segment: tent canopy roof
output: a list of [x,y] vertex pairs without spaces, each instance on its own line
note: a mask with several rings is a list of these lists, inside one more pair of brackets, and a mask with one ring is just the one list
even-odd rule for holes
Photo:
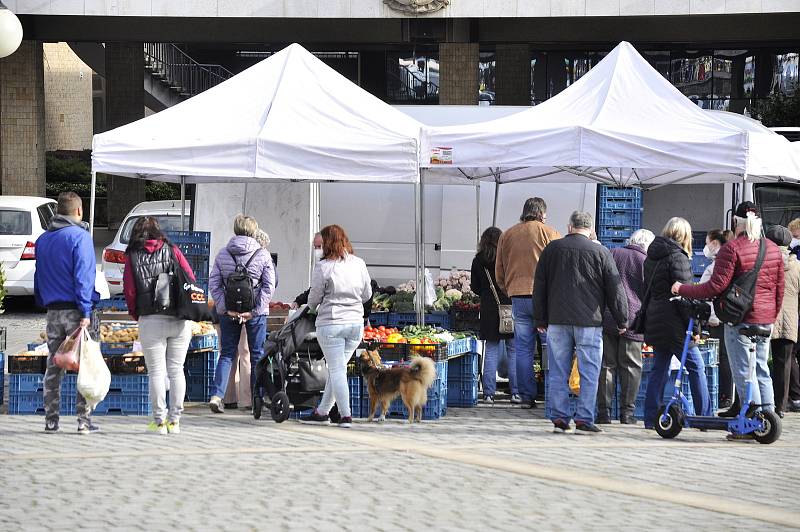
[[[491,121],[464,125],[424,128],[419,162],[432,182],[451,182],[478,179],[506,182],[533,180],[544,182],[594,181],[600,183],[651,187],[677,182],[739,182],[744,174],[753,180],[800,179],[800,163],[785,138],[770,131],[703,110],[694,104],[658,72],[627,42],[623,42],[575,83],[554,97],[530,109]],[[442,148],[452,150],[452,164],[436,164],[430,159],[433,152]]]
[[365,91],[333,70],[298,44],[293,44],[219,85],[164,111],[94,137],[92,163],[93,171],[157,180],[178,182],[184,175],[187,183],[231,181],[236,182],[267,179],[319,181],[418,182],[418,143],[421,125]]

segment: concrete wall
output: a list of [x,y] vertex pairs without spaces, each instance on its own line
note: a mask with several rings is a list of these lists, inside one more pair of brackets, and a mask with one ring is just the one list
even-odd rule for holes
[[92,71],[71,49],[67,43],[44,43],[44,69],[46,144],[46,151],[65,150],[85,150],[91,148],[93,128],[92,91]]
[[644,193],[643,200],[643,227],[649,229],[658,235],[669,218],[678,216],[688,219],[694,231],[706,231],[711,229],[724,227],[725,212],[729,207],[729,201],[726,201],[725,184],[709,185],[672,185]]
[[441,104],[454,105],[473,105],[477,103],[479,47],[479,43],[440,43],[439,48],[440,80],[439,98]]
[[[278,270],[279,282],[275,300],[289,302],[308,287],[311,254],[310,185],[298,183],[248,184],[246,214],[256,218],[261,226],[271,237],[270,251],[278,254]],[[241,184],[209,184],[197,186],[194,229],[200,231],[211,231],[212,260],[233,235],[232,226],[235,215],[242,212],[245,186]]]
[[[382,0],[101,0],[72,1],[4,0],[7,7],[16,13],[25,14],[58,15],[185,17],[285,17],[308,18],[393,18],[405,16],[386,6]],[[510,1],[488,0],[451,0],[450,5],[444,9],[427,16],[436,18],[489,17],[572,17],[597,16],[601,17],[663,15],[766,13],[792,11],[800,11],[800,7],[795,0],[635,0],[524,0]]]
[[14,54],[0,60],[0,192],[5,195],[22,195],[45,196],[45,115],[42,42],[25,40]]

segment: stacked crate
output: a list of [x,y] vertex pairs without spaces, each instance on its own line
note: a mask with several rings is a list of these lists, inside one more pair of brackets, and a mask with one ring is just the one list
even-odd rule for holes
[[6,348],[6,327],[0,327],[0,405],[4,404],[3,403],[4,397],[4,381],[5,377],[4,372],[4,368],[5,364],[4,355]]
[[641,228],[642,206],[642,194],[640,189],[621,187],[613,187],[602,185],[598,187],[598,219],[596,225],[596,230],[598,238],[603,245],[609,248],[623,247],[633,232]]
[[447,407],[472,407],[477,406],[478,398],[478,354],[474,352],[464,354],[452,359],[448,363],[447,392]]
[[207,293],[210,267],[210,248],[211,232],[189,231],[173,231],[167,233],[168,238],[179,248],[194,272],[197,285],[203,288]]
[[707,232],[703,231],[693,231],[693,241],[692,246],[693,250],[692,257],[692,271],[695,282],[699,282],[700,279],[706,268],[713,260],[706,258],[703,251],[705,246],[705,241]]
[[206,402],[210,399],[219,353],[219,339],[215,333],[201,336],[193,336],[184,365],[184,371],[186,378],[186,400],[196,402]]

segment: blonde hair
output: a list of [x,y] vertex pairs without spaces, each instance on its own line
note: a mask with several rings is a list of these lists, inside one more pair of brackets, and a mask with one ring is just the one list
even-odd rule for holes
[[233,228],[235,235],[242,236],[255,237],[257,232],[259,229],[257,221],[251,217],[240,214],[235,217]]
[[259,244],[263,248],[268,248],[271,241],[269,236],[263,229],[258,229],[254,237]]
[[800,231],[800,218],[797,218],[788,223],[788,229],[792,232]]
[[681,248],[690,256],[692,255],[692,231],[691,226],[688,221],[680,217],[673,217],[667,222],[662,231],[662,236],[673,240],[678,243]]
[[745,232],[749,241],[754,242],[760,239],[762,235],[762,220],[753,212],[748,212],[746,218],[735,216],[734,218],[736,222],[737,229],[743,226],[744,230],[738,233]]

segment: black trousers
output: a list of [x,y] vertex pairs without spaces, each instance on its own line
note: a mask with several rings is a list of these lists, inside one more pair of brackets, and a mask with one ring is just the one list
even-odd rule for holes
[[775,410],[779,412],[785,411],[788,400],[792,361],[794,357],[794,351],[795,343],[787,339],[776,339],[771,341],[771,345],[773,364],[772,378],[775,404]]
[[724,338],[724,326],[721,325],[717,327],[709,327],[709,337],[719,340],[719,402],[727,401],[732,401],[734,396],[733,392],[734,386]]
[[789,390],[789,399],[793,401],[800,401],[800,366],[798,363],[798,354],[800,354],[798,347],[796,343],[794,356],[792,357],[791,366]]

